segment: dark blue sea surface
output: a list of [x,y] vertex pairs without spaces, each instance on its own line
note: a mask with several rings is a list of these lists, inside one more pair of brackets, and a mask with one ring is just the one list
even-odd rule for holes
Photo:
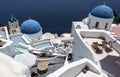
[[105,1],[107,6],[108,5],[109,6],[119,14],[120,14],[120,0],[0,0],[0,23],[7,24],[8,21],[11,15],[13,15],[19,20],[20,24],[24,21],[28,19],[29,17],[38,21],[41,25],[43,29],[43,32],[48,32],[62,34],[60,33],[70,32],[71,30],[72,21],[79,21],[88,16],[89,13],[95,6],[104,4]]

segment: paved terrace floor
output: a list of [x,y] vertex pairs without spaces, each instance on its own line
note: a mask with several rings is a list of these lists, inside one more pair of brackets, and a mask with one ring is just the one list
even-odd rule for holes
[[[107,50],[106,52],[104,48],[103,48],[101,53],[97,53],[95,52],[96,53],[96,57],[100,62],[102,69],[108,72],[116,77],[120,77],[120,64],[119,65],[118,60],[120,62],[120,57],[116,50],[115,50],[111,47],[109,48],[113,50],[109,52]],[[98,44],[102,44],[104,40],[97,38],[84,38],[84,41],[94,50],[92,51],[96,51],[95,50],[92,45],[93,45],[94,42],[97,42]]]

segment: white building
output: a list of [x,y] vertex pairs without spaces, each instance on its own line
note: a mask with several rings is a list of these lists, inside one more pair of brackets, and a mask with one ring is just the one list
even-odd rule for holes
[[10,35],[14,34],[19,33],[20,30],[19,21],[12,15],[8,22],[9,27],[8,25]]
[[[71,33],[74,38],[73,43],[73,50],[72,54],[73,58],[73,62],[66,64],[62,67],[56,71],[47,76],[48,77],[84,77],[115,77],[120,75],[115,73],[117,72],[116,71],[119,71],[119,69],[115,71],[111,71],[114,69],[110,69],[111,67],[106,61],[101,63],[105,65],[108,66],[109,70],[107,70],[104,68],[100,68],[104,66],[102,66],[100,61],[104,61],[108,56],[113,56],[118,57],[119,55],[119,50],[120,42],[115,39],[115,38],[111,36],[109,31],[110,29],[114,18],[112,9],[108,6],[104,5],[100,5],[100,6],[95,7],[89,14],[87,18],[82,21],[78,22],[73,22],[72,27]],[[117,65],[113,66],[111,66],[116,68]],[[112,64],[116,63],[114,62],[110,63]],[[85,69],[86,71],[86,72],[84,71]],[[119,68],[119,66],[117,67]],[[88,68],[89,66],[89,70]]]
[[111,26],[112,23],[114,18],[113,14],[113,10],[108,6],[104,5],[100,5],[96,7],[89,13],[89,14],[87,22],[87,24],[91,30],[93,28],[105,30],[110,30]]
[[42,28],[38,22],[32,19],[29,19],[25,21],[21,24],[21,31],[23,34],[27,34],[29,37],[40,40],[42,37]]
[[74,29],[79,29],[77,28],[81,29],[79,28],[84,29],[94,29],[101,30],[105,30],[109,31],[110,29],[114,18],[113,11],[109,6],[105,5],[98,5],[100,6],[96,6],[89,14],[88,17],[82,20],[82,22],[73,22],[72,27],[72,36],[73,34]]

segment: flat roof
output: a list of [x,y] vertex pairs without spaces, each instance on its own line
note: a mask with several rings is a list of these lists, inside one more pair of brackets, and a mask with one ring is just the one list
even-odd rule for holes
[[[109,49],[113,49],[110,51],[111,50],[107,51],[102,45],[106,44],[102,42],[106,40],[103,40],[99,38],[84,38],[84,40],[88,46],[92,49],[94,50],[92,51],[95,51],[96,55],[96,57],[99,61],[101,65],[102,69],[110,73],[111,75],[112,73],[115,77],[119,77],[119,72],[120,74],[119,70],[120,72],[120,65],[117,63],[115,62],[120,61],[120,59],[119,55],[116,50],[108,45],[107,44],[108,48]],[[97,44],[101,45],[101,51],[102,49],[101,53],[96,53],[95,49],[94,49],[92,45],[94,44],[92,43],[99,43]]]
[[38,49],[48,47],[52,47],[53,45],[50,40],[51,39],[43,39],[45,40],[41,40],[36,43],[32,44],[33,47]]
[[26,44],[25,41],[20,37],[24,35],[22,34],[14,34],[16,35],[11,35],[10,38],[15,44],[21,43]]

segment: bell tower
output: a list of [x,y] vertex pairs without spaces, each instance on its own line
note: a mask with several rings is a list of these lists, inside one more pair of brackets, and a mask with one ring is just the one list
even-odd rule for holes
[[8,22],[8,24],[9,26],[8,25],[10,35],[19,33],[20,29],[19,22],[12,14],[11,17]]

